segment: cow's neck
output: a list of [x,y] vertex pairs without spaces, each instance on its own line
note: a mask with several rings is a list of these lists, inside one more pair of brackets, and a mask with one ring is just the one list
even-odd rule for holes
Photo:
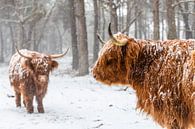
[[129,77],[129,79],[132,85],[137,86],[142,86],[145,78],[145,75],[148,71],[151,65],[155,59],[159,58],[161,54],[162,54],[164,49],[161,43],[156,42],[156,43],[150,41],[144,40],[138,40],[137,42],[139,45],[140,46],[140,50],[138,56],[133,62],[134,62],[132,66],[129,67],[131,67],[131,71]]

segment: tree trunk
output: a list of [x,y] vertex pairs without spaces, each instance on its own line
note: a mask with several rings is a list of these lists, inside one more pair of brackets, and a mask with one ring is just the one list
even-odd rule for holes
[[[185,38],[188,39],[192,38],[192,30],[190,29],[189,20],[189,7],[188,2],[184,2],[184,8],[180,3],[178,6],[179,10],[180,10],[183,17],[183,19],[185,30]],[[179,0],[176,1],[179,3]]]
[[[195,39],[195,15],[193,15],[193,18],[192,29],[193,33],[192,31],[193,34],[193,37],[191,38]],[[193,6],[194,6],[193,8],[193,12],[195,12],[195,4],[195,2]]]
[[16,39],[18,49],[23,49],[24,48],[25,34],[24,30],[25,32],[24,25],[19,23],[16,27],[16,33],[17,33],[16,37],[17,41]]
[[25,43],[25,47],[23,48],[31,49],[32,47],[32,45],[33,41],[32,43],[33,39],[32,41],[34,28],[35,25],[31,24],[29,25],[29,29],[27,33],[28,33],[27,36],[27,41]]
[[132,8],[131,10],[130,3],[132,1],[127,1],[127,14],[126,23],[126,27],[127,29],[126,34],[129,35],[129,28],[131,28],[127,26],[129,26],[129,23],[131,18],[131,14]]
[[168,33],[167,38],[169,39],[173,39],[177,38],[176,31],[175,17],[175,13],[174,8],[172,5],[174,4],[174,0],[166,0],[166,4],[167,16],[167,20],[166,18],[168,27]]
[[79,74],[80,76],[88,74],[89,72],[88,67],[89,69],[88,56],[88,52],[87,35],[86,20],[85,13],[85,9],[84,0],[79,0],[77,1],[78,5],[79,14],[78,16],[79,32],[80,36],[79,53]]
[[63,37],[60,31],[60,27],[56,24],[55,25],[56,29],[58,33],[59,40],[59,44],[57,46],[57,51],[55,52],[59,53],[63,53],[63,38],[61,37]]
[[99,33],[98,29],[99,31],[99,25],[98,27],[99,23],[99,18],[98,9],[98,5],[97,0],[93,0],[94,10],[94,38],[93,53],[93,62],[95,62],[96,61],[98,57],[99,47],[99,42],[97,37],[97,33]]
[[177,19],[177,29],[176,27],[177,31],[177,37],[180,38],[180,28],[181,26],[180,21],[181,23],[180,18],[180,12],[178,12],[176,17]]
[[112,25],[112,30],[114,33],[118,32],[118,22],[117,9],[116,5],[115,5],[114,1],[110,0],[109,4],[110,8],[110,18]]
[[4,42],[3,38],[2,27],[0,25],[0,62],[4,62],[4,50],[3,52],[4,48],[4,44],[3,40]]
[[[101,15],[102,19],[102,23],[103,21],[102,26],[102,38],[105,39],[105,34],[106,22],[105,13],[105,9],[103,8],[101,9],[102,13]],[[103,5],[103,3],[101,2],[102,7]]]
[[[135,38],[138,38],[138,26],[137,28],[138,24],[138,20],[136,18],[135,22],[135,26],[134,35]],[[138,7],[137,6],[137,2],[135,5],[135,13],[134,11],[135,17],[137,15]]]
[[75,6],[74,2],[76,1],[72,0],[69,0],[70,13],[70,17],[71,33],[72,49],[72,69],[73,69],[77,70],[79,67],[79,61],[78,46],[77,39],[77,35],[76,31],[77,31],[76,27],[76,23],[75,10]]
[[10,35],[12,44],[11,42],[12,45],[11,50],[12,56],[15,52],[15,45],[16,45],[14,37],[14,30],[12,25],[10,24],[12,23],[9,23]]
[[183,13],[181,14],[183,14],[183,18],[185,29],[185,38],[188,39],[192,38],[192,31],[190,30],[189,21],[189,14],[188,13],[189,9],[187,1],[185,4],[184,2],[184,7],[185,9]]
[[153,28],[154,28],[153,33],[153,39],[155,40],[159,40],[160,39],[159,24],[159,0],[154,0],[152,1],[153,5],[153,23],[154,21]]
[[39,49],[39,44],[36,42],[38,42],[37,38],[38,40],[37,31],[37,27],[36,26],[38,25],[35,25],[35,27],[33,33],[33,40],[34,38],[33,46],[33,50],[38,51]]

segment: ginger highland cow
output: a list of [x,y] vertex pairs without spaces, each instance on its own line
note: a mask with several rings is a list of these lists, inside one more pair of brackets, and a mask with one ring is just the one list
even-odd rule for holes
[[[98,60],[96,62],[92,70],[93,75],[96,80],[108,85],[119,84],[126,85],[133,88],[136,92],[136,95],[138,99],[137,104],[137,108],[141,110],[147,114],[153,117],[153,119],[163,127],[170,129],[191,129],[195,127],[195,40],[170,40],[162,41],[140,40],[132,38],[120,33],[113,35],[109,26],[109,34],[111,39],[105,43],[99,54]],[[103,41],[99,38],[101,42],[105,42]]]
[[9,77],[11,85],[13,88],[15,92],[15,96],[16,106],[19,107],[21,106],[21,95],[23,98],[23,102],[26,108],[28,113],[32,113],[34,112],[33,105],[33,99],[35,95],[38,104],[37,107],[39,113],[44,113],[44,109],[42,101],[47,91],[48,84],[49,78],[49,74],[55,67],[56,69],[58,65],[59,64],[55,61],[51,59],[62,57],[66,54],[68,50],[65,53],[61,54],[50,55],[39,53],[34,51],[24,50],[24,49],[19,51],[17,48],[17,53],[14,54],[11,59],[9,67]]

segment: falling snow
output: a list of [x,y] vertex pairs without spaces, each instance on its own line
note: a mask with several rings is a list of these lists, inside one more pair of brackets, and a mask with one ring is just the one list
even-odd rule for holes
[[14,98],[7,97],[14,95],[13,91],[10,86],[8,78],[8,69],[7,65],[0,64],[0,103],[1,101],[0,112],[1,117],[0,124],[0,129],[67,129],[131,129],[161,129],[150,117],[143,114],[136,110],[136,100],[135,93],[130,89],[127,91],[123,91],[118,87],[108,87],[96,82],[91,75],[89,75],[82,77],[74,77],[70,75],[64,74],[65,69],[71,67],[71,59],[65,58],[66,62],[62,60],[60,63],[60,68],[52,73],[50,77],[50,81],[47,94],[45,98],[44,97],[45,113],[40,115],[35,109],[35,113],[31,114],[27,114],[24,107],[20,108],[16,108],[15,105]]

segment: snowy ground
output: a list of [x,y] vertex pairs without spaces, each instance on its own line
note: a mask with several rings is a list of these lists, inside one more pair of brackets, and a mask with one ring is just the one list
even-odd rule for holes
[[[50,77],[50,81],[48,89],[48,93],[44,99],[45,113],[40,115],[35,108],[35,113],[31,114],[27,114],[24,107],[20,108],[15,107],[15,99],[7,96],[14,94],[9,84],[8,75],[8,66],[4,64],[0,64],[0,129],[163,129],[150,119],[152,118],[146,116],[135,109],[136,104],[136,98],[134,92],[130,89],[127,91],[120,91],[121,87],[108,87],[97,82],[89,75],[82,77],[74,77],[70,75],[66,74],[61,74],[68,71],[64,68],[70,67],[70,63],[69,58],[68,60],[69,62],[62,63],[58,70],[52,73]],[[36,101],[33,106],[36,107]],[[67,58],[63,59],[67,61]]]

